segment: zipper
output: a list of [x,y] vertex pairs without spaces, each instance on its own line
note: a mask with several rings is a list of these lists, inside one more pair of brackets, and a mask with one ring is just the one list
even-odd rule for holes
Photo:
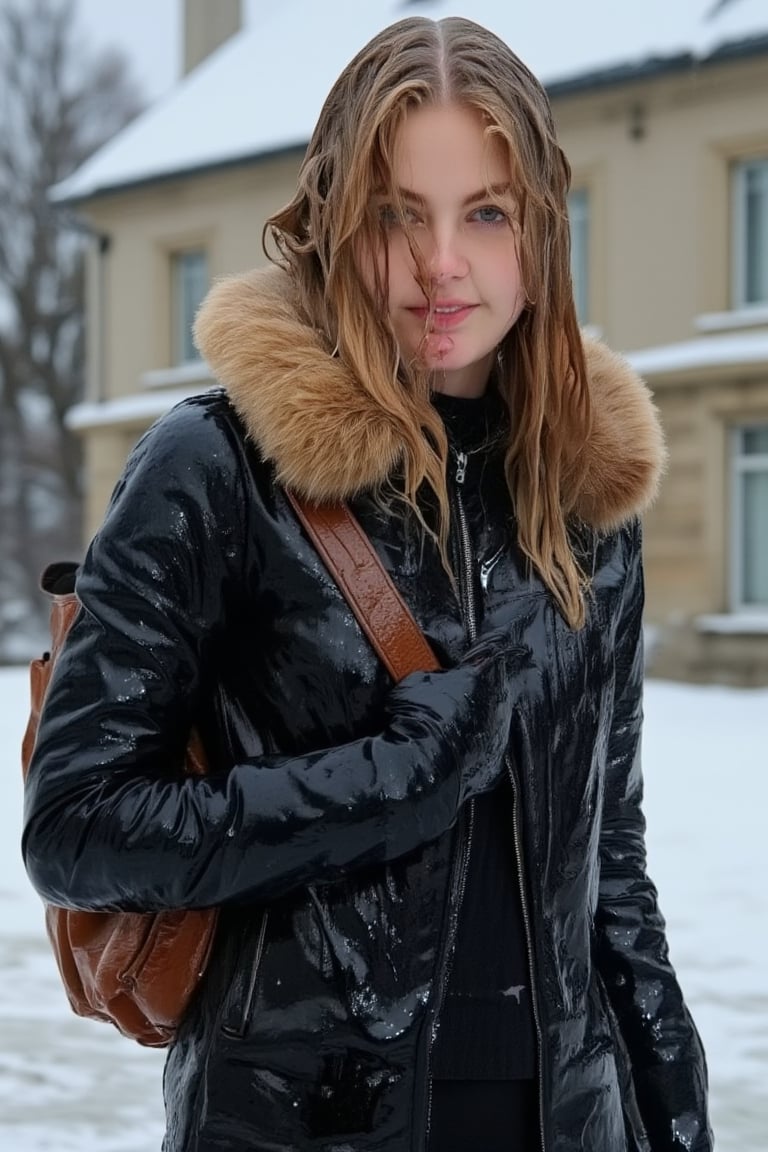
[[[504,759],[512,787],[513,799],[512,819],[516,866],[525,936],[526,953],[531,984],[531,1000],[537,1047],[537,1073],[539,1141],[541,1152],[546,1152],[544,1132],[543,1046],[533,951],[531,924],[524,879],[523,852],[519,819],[519,786],[508,754]],[[466,453],[458,452],[456,456],[455,499],[459,528],[459,544],[463,575],[461,588],[467,631],[471,643],[477,639],[477,615],[474,594],[472,551],[468,525],[461,489],[465,481],[468,458]],[[428,1096],[427,1107],[426,1140],[428,1145],[431,1124],[432,1084],[430,1073],[430,1057],[436,1034],[435,1025],[449,977],[458,919],[466,885],[474,819],[474,801],[469,801],[469,828],[459,876],[449,933],[448,957],[436,1000],[427,1055]],[[500,556],[498,552],[481,567],[481,582],[484,589],[491,571]]]
[[468,638],[471,644],[477,639],[477,615],[474,595],[473,574],[473,561],[468,524],[461,489],[465,479],[468,459],[466,452],[457,453],[455,502],[458,515],[460,535],[460,552],[463,565],[464,583],[463,581],[464,603]]
[[[437,987],[426,1056],[427,1095],[425,1142],[425,1148],[428,1144],[431,1127],[432,1097],[431,1056],[437,1033],[437,1022],[451,971],[460,911],[465,894],[474,827],[474,801],[470,800],[467,806],[468,812],[466,837],[462,840],[465,823],[461,817],[457,834],[462,842],[461,853],[453,873],[449,901],[450,914],[445,948],[446,962]],[[468,638],[471,644],[477,639],[477,613],[474,595],[473,564],[470,535],[461,490],[466,474],[468,458],[466,453],[456,452],[455,503],[459,527],[459,548],[461,567],[460,587],[464,620]]]
[[468,455],[463,452],[457,452],[456,455],[457,459],[455,480],[458,485],[463,485],[465,479],[468,460]]
[[[505,757],[505,765],[509,774],[513,796],[512,823],[516,865],[525,935],[526,952],[531,984],[531,999],[537,1046],[537,1069],[539,1108],[539,1132],[541,1151],[545,1152],[543,1098],[543,1046],[538,1004],[530,918],[524,879],[523,852],[519,820],[519,788],[508,753]],[[477,628],[476,615],[472,591],[472,579],[470,539],[466,515],[460,489],[456,493],[463,554],[466,563],[465,576],[467,614],[471,641],[476,640]],[[481,581],[484,589],[491,571],[503,549],[501,549],[481,568]],[[466,472],[466,454],[458,453],[456,483],[462,485]]]
[[[426,1061],[427,1095],[425,1141],[425,1149],[428,1145],[431,1126],[433,1083],[431,1073],[431,1061],[432,1051],[437,1035],[437,1021],[452,968],[453,952],[458,925],[459,914],[465,891],[470,857],[474,820],[474,802],[470,801],[468,807],[469,811],[467,833],[463,840],[453,873],[449,900],[450,914],[445,946],[446,961],[437,986],[428,1042]],[[461,820],[456,836],[463,837],[465,822]]]
[[223,1026],[222,1031],[229,1035],[242,1037],[246,1034],[253,1007],[256,991],[257,980],[265,944],[266,931],[269,914],[268,910],[264,910],[262,917],[247,990],[240,1017],[240,1028]]
[[518,784],[509,755],[506,755],[505,762],[513,792],[513,838],[523,921],[524,925],[526,950],[531,986],[531,1000],[537,1047],[537,1067],[539,1132],[541,1152],[546,1152],[544,1133],[543,1074],[543,1045],[540,1021],[529,911],[524,881],[523,854],[519,823],[519,791]]

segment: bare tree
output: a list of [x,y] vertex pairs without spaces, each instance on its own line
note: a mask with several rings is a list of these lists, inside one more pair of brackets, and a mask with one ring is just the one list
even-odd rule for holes
[[140,100],[123,56],[112,52],[90,56],[77,29],[75,0],[0,0],[0,655],[10,650],[12,636],[43,609],[35,588],[40,565],[57,551],[71,554],[78,542],[81,476],[79,445],[63,424],[66,411],[82,394],[84,362],[83,234],[72,228],[71,218],[51,204],[48,193],[140,110]]

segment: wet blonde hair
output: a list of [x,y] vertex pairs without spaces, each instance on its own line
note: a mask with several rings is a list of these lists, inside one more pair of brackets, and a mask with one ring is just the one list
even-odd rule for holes
[[[574,629],[584,623],[584,581],[568,532],[584,470],[582,448],[590,432],[591,412],[582,346],[574,307],[570,273],[570,240],[566,201],[571,168],[557,142],[550,106],[542,86],[510,49],[492,33],[469,20],[409,18],[382,30],[345,68],[327,98],[307,150],[293,200],[266,222],[263,241],[274,240],[280,261],[291,273],[307,322],[327,335],[329,350],[340,356],[397,428],[403,443],[402,497],[424,524],[417,502],[417,489],[426,482],[438,504],[437,540],[445,564],[450,516],[446,479],[448,446],[442,422],[430,402],[430,374],[417,363],[403,364],[387,314],[386,274],[375,255],[387,249],[378,210],[382,189],[396,209],[404,211],[391,176],[398,131],[407,113],[418,106],[450,104],[476,111],[488,139],[498,140],[506,151],[516,209],[519,261],[527,299],[523,312],[498,349],[497,384],[510,413],[510,439],[504,466],[517,521],[520,547],[551,592],[564,617]],[[373,288],[366,280],[364,267],[376,269]],[[415,244],[410,246],[421,275],[424,271]]]

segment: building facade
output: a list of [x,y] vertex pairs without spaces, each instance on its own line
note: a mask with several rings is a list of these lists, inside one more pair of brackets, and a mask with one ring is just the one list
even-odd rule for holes
[[[684,52],[548,84],[562,143],[573,168],[571,212],[574,283],[581,321],[629,358],[654,390],[670,447],[670,466],[659,500],[645,520],[649,670],[673,678],[768,685],[768,15],[765,30],[700,57]],[[262,224],[292,193],[304,146],[287,141],[284,148],[100,189],[77,200],[94,236],[89,261],[89,349],[87,395],[70,419],[85,441],[87,476],[86,535],[94,532],[130,447],[149,423],[177,398],[212,383],[191,342],[191,319],[212,278],[263,263]],[[221,26],[207,33],[214,46],[225,35]],[[200,36],[186,36],[201,59]],[[192,22],[198,4],[187,5]]]

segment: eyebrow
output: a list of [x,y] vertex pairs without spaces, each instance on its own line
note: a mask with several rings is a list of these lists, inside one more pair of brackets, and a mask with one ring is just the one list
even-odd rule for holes
[[[501,183],[485,187],[467,196],[462,202],[462,207],[466,207],[488,198],[489,195],[501,197],[510,193],[510,183]],[[403,200],[407,200],[421,206],[425,206],[426,200],[421,195],[407,188],[399,187],[398,191]]]

